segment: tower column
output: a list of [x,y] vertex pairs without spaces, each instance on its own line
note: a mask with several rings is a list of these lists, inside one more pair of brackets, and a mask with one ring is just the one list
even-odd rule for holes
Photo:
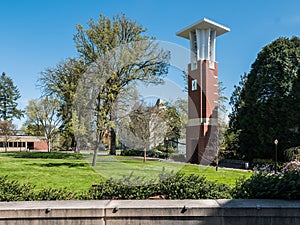
[[218,117],[217,113],[218,109],[218,65],[216,61],[215,48],[216,50],[216,37],[230,31],[230,29],[205,18],[178,32],[177,35],[190,40],[190,46],[191,54],[190,63],[188,67],[188,122],[186,132],[186,153],[188,162],[200,164],[209,164],[215,159],[218,147]]

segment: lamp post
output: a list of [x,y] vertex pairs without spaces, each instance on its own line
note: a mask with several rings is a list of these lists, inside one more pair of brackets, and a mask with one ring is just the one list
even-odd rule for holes
[[277,149],[278,141],[276,138],[274,142],[275,146],[275,175],[277,172]]

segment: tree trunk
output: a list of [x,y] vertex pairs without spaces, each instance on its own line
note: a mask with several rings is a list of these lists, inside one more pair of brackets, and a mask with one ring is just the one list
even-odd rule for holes
[[50,139],[46,142],[49,142],[47,143],[48,145],[48,152],[51,152],[51,140]]
[[97,155],[100,149],[100,147],[102,143],[102,139],[99,137],[98,138],[97,145],[94,150],[92,164],[93,167],[95,167],[97,162]]
[[114,128],[111,128],[110,135],[110,155],[116,155],[116,134]]
[[144,153],[143,162],[146,163],[146,145],[144,148]]
[[97,160],[98,146],[94,149],[92,164],[93,167],[97,166],[96,165]]

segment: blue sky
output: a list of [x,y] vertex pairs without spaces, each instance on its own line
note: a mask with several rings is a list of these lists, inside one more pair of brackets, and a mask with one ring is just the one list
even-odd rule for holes
[[216,57],[219,64],[219,80],[223,82],[226,88],[226,95],[230,97],[234,85],[238,83],[240,75],[250,70],[251,66],[262,47],[279,37],[300,36],[300,0],[254,0],[250,1],[242,0],[223,1],[219,0],[210,1],[192,0],[179,1],[163,0],[142,1],[134,0],[0,0],[0,73],[4,72],[13,79],[15,84],[19,87],[22,97],[20,106],[25,107],[29,99],[40,97],[40,92],[35,85],[40,73],[47,67],[51,67],[65,59],[77,55],[72,37],[76,31],[75,27],[78,23],[85,25],[92,18],[96,20],[100,13],[109,16],[123,13],[148,29],[148,35],[154,36],[159,40],[170,42],[189,48],[189,42],[175,35],[176,32],[197,21],[204,17],[229,27],[232,31],[217,38],[217,48]]

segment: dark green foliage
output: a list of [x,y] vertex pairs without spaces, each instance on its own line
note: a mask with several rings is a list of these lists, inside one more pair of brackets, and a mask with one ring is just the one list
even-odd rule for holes
[[229,195],[230,190],[229,186],[224,184],[218,184],[214,182],[207,181],[204,176],[199,176],[191,174],[192,175],[187,176],[183,174],[176,174],[171,176],[170,176],[165,179],[161,179],[158,185],[158,191],[160,195],[165,195],[167,199],[210,199],[231,198],[230,193]]
[[18,100],[21,96],[19,91],[17,87],[13,84],[13,80],[9,77],[3,72],[0,78],[0,120],[7,121],[12,121],[14,118],[19,119],[23,117],[23,111],[17,108],[18,104],[17,102]]
[[168,175],[162,174],[158,182],[151,181],[151,182],[138,179],[131,179],[128,177],[118,181],[108,180],[90,189],[88,193],[84,195],[84,199],[146,199],[152,196],[163,196],[167,199],[207,199],[230,198],[230,190],[229,186],[222,184],[217,184],[214,182],[207,181],[205,177],[201,177],[196,175],[192,175],[186,176],[182,174]]
[[33,188],[28,184],[22,184],[16,181],[10,181],[6,176],[4,177],[0,177],[0,201],[30,201],[35,200],[35,195],[33,191]]
[[[127,149],[125,149],[121,151],[121,155],[124,156],[143,156],[144,152],[141,150]],[[166,156],[166,154],[162,152],[150,150],[146,152],[146,156],[148,157],[157,158],[165,158]]]
[[235,188],[233,191],[232,196],[235,198],[248,198],[271,199],[279,199],[296,200],[300,200],[300,171],[290,171],[282,174],[274,174],[256,173],[250,178],[246,180],[243,179],[238,181]]
[[277,162],[277,163],[274,161],[270,159],[253,159],[252,163],[252,167],[256,167],[261,169],[266,166],[267,166],[272,170],[276,169],[275,168],[275,163],[277,166],[277,170],[280,171],[285,167],[286,163],[281,162]]
[[41,88],[44,96],[51,96],[56,98],[59,100],[58,115],[62,121],[60,128],[61,133],[64,138],[63,144],[63,148],[67,150],[71,147],[75,147],[75,140],[73,128],[72,114],[73,106],[74,96],[76,92],[79,81],[82,77],[86,70],[86,66],[83,60],[74,58],[70,58],[58,64],[52,68],[47,68],[45,71],[41,72],[41,76],[38,81],[38,84]]
[[241,77],[240,85],[236,86],[230,101],[232,108],[232,112],[230,115],[229,128],[231,132],[238,136],[238,140],[233,138],[234,143],[228,146],[234,146],[239,156],[251,161],[253,158],[275,158],[274,149],[274,140],[278,138],[278,160],[284,160],[283,150],[292,147],[299,146],[299,124],[300,87],[299,83],[300,47],[300,40],[297,36],[290,39],[286,38],[279,38],[263,48],[252,65],[250,73]]
[[39,201],[44,200],[71,200],[76,199],[76,194],[72,192],[65,189],[54,189],[50,188],[48,189],[44,189],[38,192],[35,197],[35,200]]
[[38,192],[34,192],[34,187],[27,183],[23,184],[18,182],[18,181],[11,180],[6,176],[4,177],[0,177],[0,201],[24,201],[57,200],[66,200],[77,199],[76,194],[69,191],[65,189],[54,189],[50,188],[48,189],[44,189]]

